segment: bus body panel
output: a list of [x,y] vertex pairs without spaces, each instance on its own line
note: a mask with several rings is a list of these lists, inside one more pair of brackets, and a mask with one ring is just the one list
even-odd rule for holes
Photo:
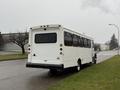
[[[64,63],[64,67],[68,68],[66,67],[72,67],[77,66],[78,63],[77,62],[79,58],[81,60],[81,64],[84,64],[92,62],[92,56],[93,48],[92,47],[90,48],[81,47],[67,46],[64,45],[64,49],[63,53],[64,53],[63,59]],[[70,33],[72,34],[76,34],[78,33],[69,30],[65,28],[63,29],[64,33],[65,31]],[[81,36],[80,34],[79,36]],[[82,37],[84,37],[83,35]],[[92,45],[92,42],[91,43]]]
[[[77,66],[77,62],[79,58],[81,60],[81,64],[84,64],[92,62],[92,59],[91,50],[87,49],[86,50],[81,48],[82,49],[69,47],[64,47],[64,53],[63,51],[64,54],[63,59],[65,68],[66,67],[72,67]],[[72,52],[71,53],[71,51],[72,51]]]

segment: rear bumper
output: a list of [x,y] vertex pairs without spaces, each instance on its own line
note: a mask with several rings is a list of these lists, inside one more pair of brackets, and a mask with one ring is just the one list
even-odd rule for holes
[[62,64],[46,64],[34,63],[26,63],[26,67],[38,68],[42,68],[55,69],[63,69],[64,67],[64,65]]

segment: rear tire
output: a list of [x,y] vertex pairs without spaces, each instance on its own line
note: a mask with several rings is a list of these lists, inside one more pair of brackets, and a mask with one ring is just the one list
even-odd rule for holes
[[82,61],[78,60],[76,69],[78,73],[81,69],[81,62]]
[[57,69],[50,69],[50,73],[53,74],[57,73]]
[[96,65],[97,61],[96,59],[98,58],[93,57],[93,61],[92,61],[94,65],[95,63]]
[[93,59],[93,64],[96,64],[97,62],[97,53],[95,53]]

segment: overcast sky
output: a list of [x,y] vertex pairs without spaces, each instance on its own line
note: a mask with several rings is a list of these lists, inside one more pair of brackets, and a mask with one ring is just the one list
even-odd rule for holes
[[83,33],[86,35],[88,35],[94,38],[95,42],[98,42],[103,43],[109,40],[113,33],[115,33],[117,36],[117,31],[115,27],[111,26],[108,26],[109,23],[113,23],[119,26],[120,28],[120,0],[0,0],[0,30],[2,33],[13,32],[19,32],[24,31],[30,27],[38,25],[51,24],[61,24],[65,27],[81,33]]

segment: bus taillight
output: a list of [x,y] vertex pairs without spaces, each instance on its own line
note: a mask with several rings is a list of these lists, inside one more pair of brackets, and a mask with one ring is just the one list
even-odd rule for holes
[[30,45],[28,45],[28,54],[30,54],[30,49],[31,51],[30,46]]
[[60,48],[60,52],[61,51],[64,49]]

